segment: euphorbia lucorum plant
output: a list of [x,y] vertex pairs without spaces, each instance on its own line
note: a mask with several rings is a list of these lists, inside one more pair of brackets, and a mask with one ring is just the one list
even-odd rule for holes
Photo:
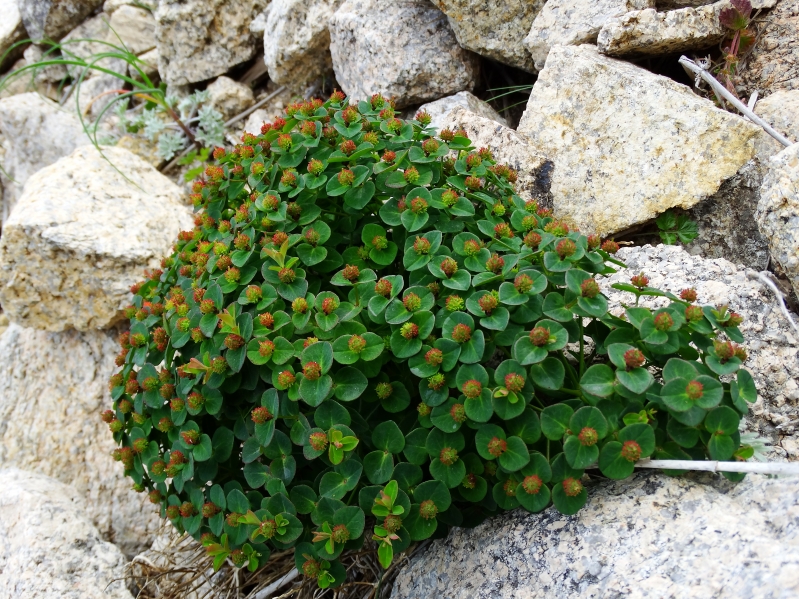
[[[328,100],[299,103],[230,152],[217,148],[202,180],[194,183],[195,229],[181,233],[173,254],[133,290],[130,331],[121,336],[120,371],[110,380],[115,409],[103,413],[120,447],[114,454],[134,481],[176,526],[202,541],[219,566],[225,559],[254,569],[276,550],[295,547],[297,567],[324,587],[340,584],[346,575],[337,557],[373,538],[384,568],[413,541],[444,535],[450,526],[472,526],[497,513],[521,506],[536,513],[551,503],[564,514],[575,514],[586,501],[583,473],[595,464],[606,477],[627,478],[640,458],[747,459],[752,448],[740,447],[738,423],[757,393],[743,362],[739,316],[725,308],[699,307],[692,289],[678,297],[650,288],[644,274],[616,287],[632,294],[622,315],[612,315],[601,292],[602,276],[614,272],[616,244],[578,233],[514,191],[515,173],[484,148],[474,149],[464,131],[433,130],[424,112],[407,122],[397,119],[391,103],[379,96],[352,105],[338,92]],[[668,305],[655,310],[638,306],[640,296],[665,296]]]

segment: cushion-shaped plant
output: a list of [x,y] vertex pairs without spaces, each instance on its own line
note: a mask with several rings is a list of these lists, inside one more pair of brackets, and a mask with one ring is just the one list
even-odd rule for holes
[[[302,102],[228,153],[219,148],[195,189],[196,229],[182,233],[172,255],[133,290],[130,332],[123,335],[118,373],[110,381],[115,408],[103,414],[120,446],[115,455],[135,482],[176,526],[202,540],[216,560],[257,568],[274,551],[296,546],[297,567],[324,587],[342,583],[345,573],[337,559],[343,551],[361,547],[367,535],[377,542],[384,567],[413,541],[444,535],[450,526],[475,525],[491,515],[520,506],[538,512],[551,503],[564,514],[574,514],[587,501],[582,476],[594,464],[610,478],[627,478],[640,458],[746,459],[750,448],[740,447],[738,421],[757,394],[750,374],[742,368],[740,317],[724,308],[699,307],[691,289],[678,297],[650,288],[644,274],[618,287],[635,299],[620,316],[609,314],[600,276],[614,272],[616,244],[580,234],[514,192],[515,172],[495,162],[486,148],[474,150],[464,132],[434,131],[423,113],[407,123],[396,118],[391,104],[379,96],[352,106],[337,92],[329,101]],[[667,305],[655,310],[637,306],[640,296],[665,296]]]

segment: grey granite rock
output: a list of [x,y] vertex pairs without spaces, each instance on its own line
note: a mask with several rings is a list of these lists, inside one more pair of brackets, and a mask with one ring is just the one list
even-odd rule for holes
[[671,207],[689,208],[717,191],[722,181],[734,175],[754,154],[753,139],[759,132],[759,128],[737,116],[714,107],[712,103],[693,94],[687,87],[628,63],[603,56],[592,46],[555,46],[534,87],[517,131],[529,138],[537,150],[553,161],[552,190],[555,212],[585,232],[606,235],[649,220]]
[[534,20],[530,30],[524,42],[532,55],[537,70],[543,69],[551,47],[558,45],[576,45],[596,42],[599,32],[606,23],[631,11],[654,7],[654,0],[548,0]]
[[249,59],[254,55],[257,41],[248,28],[253,18],[265,8],[266,0],[162,0],[154,12],[156,23],[156,40],[159,52],[159,73],[169,85],[182,85],[202,81],[225,73],[232,67]]
[[0,469],[0,597],[32,599],[133,599],[122,581],[113,581],[123,575],[126,560],[118,548],[102,538],[83,512],[81,499],[73,488],[42,474],[27,472],[14,468]]
[[0,301],[12,322],[48,331],[89,330],[111,326],[121,318],[121,309],[129,303],[129,286],[143,278],[144,268],[156,268],[175,242],[178,232],[192,227],[191,210],[183,204],[180,189],[139,157],[121,148],[109,147],[103,149],[106,159],[92,146],[82,146],[69,155],[31,177],[4,227],[0,245]]
[[410,0],[400,3],[385,3],[378,0],[347,0],[340,7],[330,22],[331,51],[336,79],[346,93],[356,100],[366,99],[376,92],[394,98],[398,107],[433,100],[474,87],[478,71],[477,56],[459,47],[445,15],[426,0]]
[[761,232],[768,242],[772,257],[791,280],[795,292],[799,292],[799,142],[787,148],[770,158],[766,175],[762,186],[760,200],[757,206],[756,219]]
[[[87,61],[91,56],[99,53],[111,51],[110,47],[104,43],[110,31],[109,25],[110,17],[107,13],[101,13],[82,22],[68,33],[62,40],[64,54],[68,57],[73,56]],[[79,74],[79,67],[70,66],[70,71]],[[113,41],[118,44],[118,40]]]
[[508,122],[495,110],[487,103],[481,100],[469,92],[465,91],[421,105],[418,110],[427,112],[432,118],[430,125],[439,129],[439,131],[445,128],[444,122],[450,113],[460,107],[465,109],[472,113],[494,121],[506,127]]
[[757,159],[751,159],[735,175],[723,182],[718,191],[689,210],[688,214],[698,225],[698,237],[686,247],[691,254],[707,258],[724,258],[736,264],[759,270],[765,270],[769,263],[770,256],[767,242],[761,234],[754,217],[760,194],[764,171],[762,163]]
[[75,113],[64,109],[35,93],[29,92],[0,100],[0,144],[5,150],[0,178],[4,189],[4,202],[3,219],[7,218],[29,177],[42,168],[51,164],[72,152],[76,147],[90,143]]
[[106,331],[50,333],[22,327],[12,323],[0,339],[0,465],[30,470],[53,477],[73,487],[80,498],[81,509],[106,540],[112,541],[128,555],[133,555],[149,544],[159,523],[158,513],[144,495],[138,495],[131,490],[131,481],[124,476],[122,467],[110,455],[116,446],[106,424],[101,421],[100,413],[112,405],[107,388],[109,378],[116,370],[114,360],[119,348],[115,331]]
[[[773,445],[768,458],[799,460],[799,338],[780,311],[773,293],[755,278],[756,271],[736,266],[725,259],[710,259],[691,255],[681,247],[660,245],[622,248],[616,256],[629,267],[599,282],[602,292],[608,297],[611,310],[617,314],[621,313],[621,302],[632,302],[632,294],[612,289],[611,284],[618,282],[628,283],[631,275],[644,272],[650,280],[650,285],[677,294],[684,288],[696,288],[700,304],[719,305],[726,304],[744,317],[741,329],[749,356],[744,366],[753,374],[758,390],[758,399],[743,422],[743,430],[753,432],[767,439]],[[663,298],[646,298],[642,304],[652,307],[660,307],[666,303]]]
[[225,76],[221,76],[207,87],[209,94],[209,102],[211,106],[222,114],[224,119],[227,120],[246,109],[254,103],[254,95],[251,88]]
[[446,540],[437,541],[402,570],[395,583],[391,599],[455,598],[486,599],[572,599],[629,597],[639,599],[679,598],[683,599],[730,598],[786,599],[799,593],[799,506],[796,501],[799,480],[792,478],[773,480],[753,476],[736,485],[706,476],[678,480],[657,474],[637,474],[625,481],[604,481],[590,487],[588,504],[575,516],[562,516],[553,507],[537,515],[518,510],[489,520],[475,529],[453,529]]
[[271,79],[276,83],[285,84],[297,89],[315,79],[332,71],[332,60],[329,49],[330,43],[329,23],[333,14],[341,4],[343,0],[273,0],[267,9],[263,33],[264,47],[264,59]]
[[492,59],[531,72],[536,72],[534,62],[523,42],[535,18],[545,4],[547,0],[432,0],[435,5],[447,15],[450,24],[460,45],[465,48]]
[[454,130],[464,129],[475,148],[488,147],[498,163],[505,164],[517,172],[518,179],[516,183],[517,192],[524,199],[534,199],[544,206],[551,207],[551,197],[549,191],[549,175],[552,165],[526,138],[515,131],[495,121],[461,107],[457,107],[442,118],[442,127]]
[[757,26],[758,38],[746,60],[739,68],[733,80],[741,97],[748,97],[755,89],[763,94],[769,94],[781,89],[799,89],[799,27],[799,0],[779,0],[775,7],[761,18]]
[[597,44],[600,52],[613,56],[642,55],[658,55],[704,49],[718,44],[726,36],[726,30],[721,26],[718,16],[722,8],[729,4],[726,0],[714,4],[696,8],[691,7],[665,12],[658,12],[652,8],[628,13],[610,21],[603,26],[598,35]]
[[54,40],[59,40],[103,4],[103,0],[18,0],[19,8],[28,37],[37,41],[46,38]]

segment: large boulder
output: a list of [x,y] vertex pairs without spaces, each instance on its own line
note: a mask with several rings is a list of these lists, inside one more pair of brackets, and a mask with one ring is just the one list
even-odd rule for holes
[[178,231],[192,227],[191,210],[181,202],[181,190],[152,166],[127,150],[114,147],[103,148],[103,155],[92,146],[82,146],[66,157],[30,177],[22,195],[4,226],[0,246],[0,302],[12,321],[24,326],[53,331],[98,329],[110,326],[122,318],[121,310],[129,303],[129,287],[142,278],[145,267],[156,268],[176,240]]
[[102,422],[100,413],[111,406],[107,381],[115,370],[114,360],[119,348],[114,333],[106,331],[50,333],[22,327],[12,323],[0,339],[0,466],[22,468],[51,476],[73,487],[80,498],[81,509],[106,540],[110,540],[131,556],[150,543],[159,522],[158,510],[148,502],[145,495],[138,495],[131,490],[131,481],[123,475],[123,467],[110,456],[116,445],[107,425]]
[[329,49],[330,43],[329,23],[333,14],[340,5],[343,0],[273,0],[265,12],[264,39],[264,60],[270,77],[274,82],[298,88],[319,77],[332,71],[332,60]]
[[10,212],[29,177],[38,171],[72,152],[77,147],[90,142],[74,112],[66,110],[36,93],[30,92],[16,95],[0,100],[0,145],[6,150],[0,177],[4,190],[4,211],[6,215]]
[[556,214],[588,233],[607,235],[649,220],[671,207],[689,208],[717,191],[722,181],[734,175],[754,154],[753,139],[761,132],[758,127],[731,113],[715,108],[711,102],[694,94],[685,86],[631,64],[600,55],[594,46],[556,46],[550,53],[546,68],[539,75],[518,128],[540,151],[554,162],[551,190]]
[[796,501],[799,485],[797,478],[771,480],[754,476],[736,485],[711,477],[670,478],[660,474],[637,474],[624,481],[604,481],[590,487],[588,504],[575,516],[564,516],[551,507],[538,515],[519,510],[493,518],[474,529],[453,528],[446,540],[436,541],[398,574],[391,599],[416,599],[421,597],[487,599],[509,598],[542,599],[577,599],[607,597],[633,597],[640,599],[730,597],[786,598],[799,595],[799,570],[794,566],[799,558],[799,506]]
[[[799,142],[799,89],[779,90],[758,101],[755,106],[755,113],[767,122],[775,129],[787,137],[791,142]],[[783,150],[785,146],[764,132],[756,140],[755,145],[757,157],[765,163],[767,159]]]
[[496,122],[507,127],[507,121],[495,110],[487,103],[481,100],[469,92],[464,91],[421,105],[418,110],[427,112],[431,118],[430,126],[435,127],[440,131],[447,127],[443,123],[453,111],[459,108],[463,108],[479,116]]
[[785,149],[771,158],[761,191],[760,201],[757,206],[756,218],[760,230],[767,240],[771,251],[771,256],[790,279],[795,292],[799,293],[799,142]]
[[757,29],[758,33],[755,44],[743,65],[737,69],[733,80],[741,97],[747,97],[754,91],[769,94],[781,89],[799,89],[799,22],[799,0],[779,0],[773,10],[758,20]]
[[492,59],[531,72],[536,72],[534,62],[523,43],[524,38],[529,32],[534,19],[544,6],[545,0],[431,0],[435,5],[446,14],[459,44],[465,48]]
[[[0,0],[0,14],[4,15],[0,25],[0,59],[16,43],[26,39],[26,33],[18,6],[17,0]],[[4,60],[0,60],[0,69],[4,70],[22,54],[22,48],[19,47],[5,57]]]
[[433,100],[474,87],[478,71],[477,57],[459,46],[445,15],[426,0],[410,0],[400,3],[388,3],[377,0],[345,0],[330,21],[331,51],[336,80],[353,100],[364,100],[376,92],[395,99],[398,107]]
[[126,559],[117,547],[101,538],[97,530],[83,513],[82,500],[73,488],[42,474],[27,472],[14,468],[0,469],[0,596],[30,599],[133,599],[123,581],[117,580],[123,575]]
[[576,45],[595,42],[602,27],[612,20],[634,10],[641,10],[654,7],[655,0],[548,0],[533,22],[529,32],[524,41],[532,56],[537,70],[543,69],[551,48],[558,45]]
[[759,229],[754,215],[760,196],[760,190],[765,170],[759,159],[755,158],[745,164],[735,175],[723,182],[718,191],[689,210],[688,215],[697,225],[697,238],[686,246],[690,253],[706,258],[724,258],[735,264],[742,265],[758,270],[765,270],[768,266],[770,258],[768,244]]
[[517,172],[516,190],[524,200],[534,199],[544,206],[551,207],[551,197],[549,191],[549,175],[553,165],[530,144],[528,140],[512,129],[484,116],[459,106],[445,115],[441,122],[442,128],[449,128],[454,131],[464,129],[475,148],[487,147],[492,153],[494,158],[498,163],[505,164]]
[[22,19],[29,38],[37,41],[47,38],[53,40],[59,40],[103,4],[103,0],[17,0]]
[[156,38],[155,34],[156,26],[155,19],[150,11],[136,6],[122,5],[112,13],[109,24],[111,30],[108,34],[107,41],[116,45],[123,44],[131,52],[137,55],[144,53],[156,47]]
[[[758,389],[758,398],[743,421],[743,430],[753,432],[767,439],[772,446],[769,458],[799,460],[799,337],[779,309],[777,301],[772,292],[757,279],[755,271],[737,266],[724,259],[709,259],[691,255],[679,246],[650,246],[622,248],[616,256],[629,267],[599,281],[602,292],[609,298],[610,310],[619,315],[622,311],[622,304],[633,301],[633,294],[612,289],[611,285],[618,282],[628,283],[632,275],[643,271],[650,280],[650,285],[677,294],[684,288],[696,288],[699,303],[705,305],[727,305],[744,318],[741,328],[749,356],[744,365],[753,375]],[[658,308],[668,302],[663,298],[643,298],[642,305]]]
[[230,68],[247,60],[254,56],[257,43],[249,28],[251,20],[266,7],[266,0],[162,0],[158,5],[154,13],[156,21],[156,38],[159,54],[159,72],[169,85],[182,85],[202,81],[226,73]]
[[722,8],[729,5],[727,0],[723,0],[714,4],[695,8],[690,7],[666,12],[659,12],[652,8],[630,12],[605,24],[598,34],[597,43],[600,52],[613,56],[630,55],[660,55],[707,48],[718,44],[728,32],[719,22],[719,14]]

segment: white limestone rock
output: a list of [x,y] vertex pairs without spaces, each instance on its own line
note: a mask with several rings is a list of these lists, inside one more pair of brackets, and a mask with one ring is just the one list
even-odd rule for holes
[[0,301],[12,322],[48,331],[87,330],[110,327],[122,317],[121,309],[129,303],[129,286],[142,279],[145,267],[156,268],[176,240],[178,231],[192,227],[191,210],[182,203],[180,188],[139,157],[121,148],[109,147],[103,149],[106,159],[92,146],[82,146],[69,155],[31,177],[4,227],[0,245]]
[[768,169],[761,190],[761,196],[757,207],[756,218],[760,230],[768,242],[772,257],[786,274],[791,281],[795,292],[799,292],[799,142],[784,149],[769,160]]
[[612,20],[634,10],[641,10],[654,7],[654,0],[548,0],[536,17],[524,42],[532,55],[537,71],[544,68],[551,47],[558,45],[576,45],[595,42],[602,27]]
[[445,128],[444,122],[452,112],[459,108],[463,108],[472,113],[484,118],[492,120],[506,127],[508,122],[495,110],[487,103],[481,100],[469,92],[463,91],[451,96],[445,97],[423,105],[419,107],[418,111],[426,111],[431,117],[431,121],[430,126],[435,127],[440,131]]
[[715,108],[711,102],[695,95],[687,87],[628,63],[603,56],[592,46],[555,46],[534,87],[518,130],[554,163],[551,188],[555,213],[586,232],[604,236],[650,220],[669,208],[689,208],[717,191],[722,181],[734,175],[754,154],[753,140],[759,133],[758,127],[733,114]]
[[5,151],[0,177],[4,190],[4,212],[6,217],[21,194],[25,183],[31,175],[71,153],[76,147],[90,143],[74,111],[67,110],[33,92],[16,95],[0,100],[0,145]]
[[225,73],[232,67],[249,59],[255,54],[256,40],[249,29],[249,25],[257,14],[263,11],[266,5],[266,0],[162,0],[154,11],[156,22],[156,41],[159,52],[159,71],[163,79],[170,85],[182,85],[202,81]]
[[643,55],[658,55],[704,49],[718,44],[725,37],[727,30],[719,23],[719,12],[730,3],[725,0],[710,5],[694,8],[690,7],[666,12],[658,12],[652,8],[628,13],[605,24],[598,34],[597,44],[600,52],[612,56]]
[[9,598],[40,599],[132,599],[131,593],[126,589],[123,581],[113,582],[124,574],[125,556],[111,543],[103,540],[83,512],[81,499],[73,488],[44,475],[12,468],[0,469],[0,576],[0,596]]
[[331,17],[341,4],[343,0],[273,0],[265,13],[266,20],[263,31],[264,47],[264,60],[271,80],[280,84],[285,84],[297,89],[319,77],[332,71],[332,59],[330,53],[330,34],[328,28]]
[[209,94],[209,102],[211,106],[222,114],[224,119],[227,120],[245,110],[254,103],[254,95],[252,89],[248,86],[240,83],[226,76],[221,76],[207,87]]
[[376,0],[346,0],[332,17],[330,24],[331,52],[336,79],[353,101],[368,99],[373,93],[380,93],[389,98],[394,98],[399,108],[436,99],[462,91],[473,89],[478,72],[477,57],[459,46],[445,15],[426,0],[411,0],[401,3],[387,3]]
[[530,72],[537,72],[533,60],[523,43],[523,39],[529,32],[534,20],[545,4],[547,0],[432,0],[435,5],[446,14],[459,44],[465,48],[492,59]]
[[156,48],[156,23],[151,11],[131,5],[125,4],[116,9],[110,17],[110,31],[107,36],[107,41],[116,45],[123,45],[132,53],[139,55]]
[[[18,6],[17,0],[0,0],[0,14],[4,15],[0,23],[0,57],[4,55],[14,44],[23,40],[27,37]],[[10,54],[0,63],[0,67],[6,67],[13,63],[22,53],[22,49],[20,48]]]
[[[754,109],[755,113],[766,121],[776,130],[784,135],[792,142],[799,142],[799,89],[792,90],[778,90],[757,102]],[[756,154],[761,161],[765,163],[769,157],[782,151],[785,147],[764,131],[755,141]]]
[[111,458],[111,453],[116,446],[107,425],[100,418],[101,412],[112,405],[108,390],[108,379],[116,370],[114,361],[119,349],[115,331],[104,331],[51,333],[22,327],[12,323],[0,339],[0,464],[38,472],[55,478],[74,487],[84,512],[105,539],[112,541],[128,555],[133,555],[149,544],[159,523],[158,511],[143,494],[136,494],[131,489],[132,481],[124,476],[122,466]]

